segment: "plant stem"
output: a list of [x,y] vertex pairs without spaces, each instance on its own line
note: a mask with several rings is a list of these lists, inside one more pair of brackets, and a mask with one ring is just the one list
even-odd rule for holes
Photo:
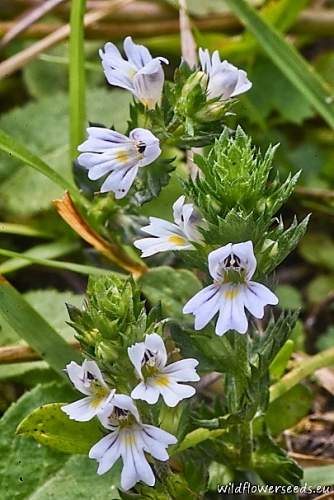
[[[225,389],[228,402],[228,409],[229,413],[235,414],[240,411],[242,401],[244,393],[247,388],[248,379],[250,376],[250,368],[248,346],[249,339],[247,335],[243,335],[233,332],[229,339],[232,345],[236,368],[233,374],[225,377]],[[245,420],[237,425],[239,436],[240,449],[239,450],[239,465],[244,469],[249,469],[252,463],[253,443],[253,438],[252,421]]]
[[70,139],[70,164],[76,158],[78,145],[82,142],[85,136],[86,114],[85,84],[84,49],[84,25],[83,23],[86,5],[86,0],[72,0],[71,5],[71,14],[70,23],[71,29],[69,43],[69,57],[70,61],[69,68],[69,95]]
[[253,443],[253,434],[252,421],[246,421],[239,425],[240,439],[240,460],[243,467],[249,469],[252,463]]
[[295,368],[288,373],[278,382],[270,388],[270,401],[273,401],[284,394],[301,381],[319,369],[334,364],[334,347],[321,352],[314,356],[302,361],[301,365]]
[[[14,345],[10,346],[0,347],[0,365],[4,364],[8,364],[26,362],[36,361],[42,359],[41,355],[34,350],[30,346]],[[80,346],[79,342],[75,341],[68,344],[76,350],[80,350]]]

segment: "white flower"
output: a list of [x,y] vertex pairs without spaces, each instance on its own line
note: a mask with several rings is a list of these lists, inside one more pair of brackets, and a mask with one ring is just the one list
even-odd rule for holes
[[153,58],[145,46],[134,44],[131,37],[126,37],[123,44],[127,60],[123,59],[117,47],[112,43],[105,44],[104,50],[100,49],[99,53],[102,60],[104,72],[109,84],[117,86],[128,90],[134,94],[144,105],[150,109],[154,109],[156,104],[160,102],[161,98],[164,81],[164,73],[161,64],[163,62],[168,64],[168,60],[162,57]]
[[79,155],[78,162],[88,169],[88,178],[95,181],[109,173],[101,188],[101,193],[105,192],[114,191],[116,199],[124,198],[128,192],[140,168],[148,165],[158,158],[161,152],[159,144],[159,139],[153,135],[150,131],[142,128],[137,128],[131,131],[128,137],[115,131],[101,127],[90,127],[87,129],[88,135],[88,139],[78,147],[78,150],[83,153]]
[[167,354],[164,343],[161,337],[155,333],[146,336],[145,341],[141,343],[137,343],[128,349],[129,358],[134,366],[137,376],[142,380],[134,389],[131,394],[132,399],[140,399],[154,405],[158,400],[161,394],[167,406],[174,407],[183,399],[188,398],[194,395],[196,391],[193,387],[178,383],[183,382],[199,381],[199,377],[195,369],[198,364],[198,360],[189,358],[172,363],[166,366],[167,362]]
[[70,419],[81,421],[86,421],[90,420],[97,415],[112,398],[115,394],[115,390],[111,390],[104,381],[102,374],[98,366],[94,361],[88,360],[84,360],[82,367],[73,361],[66,366],[67,373],[75,388],[87,397],[73,403],[62,406],[62,410],[68,415]]
[[222,335],[229,330],[235,330],[241,333],[246,333],[248,324],[245,308],[254,316],[259,319],[263,318],[265,306],[269,304],[274,305],[278,303],[277,297],[264,285],[251,281],[256,268],[256,261],[253,250],[253,245],[251,240],[243,243],[235,244],[230,243],[210,253],[208,258],[209,272],[215,282],[197,293],[183,308],[184,313],[191,313],[195,315],[195,329],[199,330],[206,326],[219,310],[219,315],[216,327],[216,335]]
[[122,456],[123,466],[121,477],[121,485],[124,490],[130,490],[139,480],[152,487],[155,483],[155,478],[152,470],[145,456],[145,452],[151,454],[156,460],[165,461],[169,458],[166,450],[169,445],[174,444],[178,441],[174,436],[154,426],[141,423],[137,408],[129,396],[123,395],[116,395],[110,403],[99,416],[100,420],[104,427],[112,431],[92,447],[89,453],[89,457],[97,460],[99,464],[97,472],[100,476],[111,469],[117,460]]
[[185,197],[181,196],[176,201],[173,206],[174,223],[155,217],[149,217],[150,224],[140,229],[154,237],[152,238],[145,238],[134,241],[134,246],[142,251],[142,257],[147,257],[155,254],[159,252],[174,250],[179,250],[194,249],[190,241],[201,241],[201,236],[197,228],[199,221],[199,214],[194,208],[193,203],[185,204]]
[[218,50],[215,50],[211,57],[208,49],[204,50],[200,48],[199,51],[199,57],[203,72],[207,75],[208,79],[207,88],[207,94],[209,99],[221,97],[224,101],[237,96],[247,91],[252,87],[252,83],[247,79],[247,73],[243,70],[241,70],[225,60],[221,62]]

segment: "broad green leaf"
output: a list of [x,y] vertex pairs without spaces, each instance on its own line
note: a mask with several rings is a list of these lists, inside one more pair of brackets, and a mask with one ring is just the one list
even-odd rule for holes
[[[62,240],[58,241],[37,245],[31,248],[22,254],[24,257],[15,257],[0,264],[0,273],[4,274],[16,271],[29,265],[29,257],[33,258],[52,259],[57,258],[62,256],[76,251],[80,249],[80,243],[77,241]],[[24,258],[28,257],[28,259]]]
[[200,368],[203,373],[208,372],[217,371],[223,373],[234,373],[240,368],[233,349],[230,344],[227,336],[219,337],[214,334],[213,328],[208,327],[205,335],[199,332],[194,333],[192,329],[183,329],[176,324],[171,324],[171,334],[176,343],[181,350],[183,358],[194,358],[198,360]]
[[279,398],[278,398],[270,404],[265,416],[265,421],[274,436],[278,435],[283,431],[292,427],[298,423],[305,415],[307,415],[312,405],[313,399],[313,395],[309,388],[302,384],[298,384],[291,389]]
[[332,101],[333,89],[321,78],[292,45],[288,43],[280,33],[261,17],[251,5],[245,0],[225,0],[232,11],[232,12],[238,16],[249,30],[256,38],[258,42],[273,62],[300,92],[318,112],[329,125],[334,129],[334,104]]
[[76,396],[70,387],[53,383],[44,386],[38,385],[31,391],[24,394],[16,403],[12,404],[0,421],[0,488],[2,500],[22,500],[26,498],[61,468],[67,460],[68,456],[40,445],[32,439],[25,439],[15,436],[16,427],[23,418],[38,406],[58,400],[70,401]]
[[334,484],[334,465],[323,465],[325,466],[313,467],[308,467],[304,469],[304,474],[303,481],[310,487],[325,486]]
[[1,500],[48,500],[52,498],[58,498],[62,500],[72,500],[76,499],[85,500],[115,499],[119,498],[116,488],[119,484],[119,466],[116,464],[111,471],[101,477],[96,474],[97,465],[95,461],[81,455],[71,456],[58,452],[38,443],[34,439],[15,435],[16,428],[22,419],[38,407],[56,401],[73,401],[78,395],[68,386],[63,386],[53,383],[46,385],[39,385],[29,392],[25,393],[19,400],[10,407],[0,421],[0,482]]
[[[68,132],[69,128],[68,115],[68,98],[67,94],[61,92],[41,98],[36,102],[30,102],[24,106],[13,110],[3,115],[0,119],[0,129],[13,136],[22,144],[26,144],[29,149],[44,162],[51,166],[52,170],[67,179],[71,179],[71,166],[68,158],[69,152],[69,145]],[[0,178],[2,182],[0,186],[0,207],[3,213],[24,219],[28,216],[50,208],[50,201],[62,195],[63,189],[32,169],[26,167],[24,161],[0,153]],[[87,92],[87,117],[91,122],[98,123],[104,122],[108,126],[115,124],[120,132],[125,132],[129,113],[128,107],[131,97],[128,92],[117,90],[110,91],[103,88],[94,88]]]
[[48,322],[33,309],[23,297],[9,282],[2,278],[0,282],[0,314],[19,336],[29,344],[32,348],[38,352],[45,361],[60,375],[64,375],[63,370],[64,366],[72,360],[80,361],[80,356],[51,326]]
[[184,304],[201,289],[201,283],[190,271],[182,269],[176,269],[166,266],[151,269],[140,278],[139,283],[144,294],[153,306],[161,302],[163,311],[166,316],[177,317],[181,317]]
[[61,58],[67,55],[67,43],[62,43],[50,49],[47,54],[42,54],[25,65],[22,71],[23,73],[23,79],[29,95],[36,99],[39,99],[45,96],[54,95],[61,91],[66,92],[68,85],[68,70],[66,65],[57,64],[53,62],[44,61],[44,57],[56,58]]
[[[24,82],[30,95],[36,99],[46,96],[54,95],[61,91],[67,92],[68,88],[68,70],[70,62],[68,52],[68,43],[64,42],[48,50],[48,52],[40,54],[38,57],[26,64],[22,71]],[[85,40],[86,57],[91,59],[95,62],[85,61],[85,68],[87,71],[87,82],[90,87],[96,87],[102,85],[105,79],[100,63],[97,57],[98,48],[101,46],[101,42]]]
[[280,309],[286,309],[295,310],[301,308],[303,304],[302,299],[301,293],[294,287],[290,285],[280,285],[276,288],[275,292],[279,299]]
[[[286,120],[297,124],[310,117],[314,114],[313,110],[309,102],[304,96],[270,60],[260,56],[256,61],[250,73],[250,78],[253,84],[252,89],[246,97],[257,111],[260,112],[263,119],[267,118],[269,114],[274,111],[279,114]],[[262,89],[270,86],[271,91],[267,94]]]
[[67,500],[112,500],[119,499],[118,488],[120,485],[120,472],[121,462],[116,463],[111,470],[102,476],[98,476],[96,472],[97,466],[96,462],[86,457],[78,455],[69,458],[61,468],[46,481],[42,484],[29,496],[29,500],[48,500],[52,499]]
[[321,266],[329,270],[334,270],[334,244],[332,238],[328,235],[324,233],[319,233],[313,232],[306,235],[301,242],[299,249],[300,253],[305,260],[310,263],[317,266]]
[[[306,291],[308,300],[312,303],[318,303],[324,300],[328,295],[328,294],[332,292],[334,288],[334,274],[318,274],[310,283],[307,287]],[[309,251],[306,246],[302,251],[308,260]]]
[[69,43],[69,55],[70,59],[69,72],[69,90],[70,134],[70,159],[73,160],[77,157],[77,147],[83,141],[85,134],[86,108],[85,95],[84,40],[84,26],[83,21],[86,5],[86,0],[72,0],[71,5],[70,25],[71,29]]
[[331,348],[334,344],[334,326],[330,326],[326,331],[326,332],[318,337],[316,343],[317,348],[321,351],[324,350]]
[[11,156],[28,165],[50,179],[54,183],[63,189],[68,190],[71,194],[76,195],[76,191],[70,183],[40,158],[31,152],[26,146],[19,142],[12,136],[0,129],[0,149]]
[[78,422],[70,419],[61,409],[62,403],[51,403],[37,408],[22,421],[17,428],[16,434],[20,435],[32,437],[39,443],[50,447],[58,451],[71,454],[88,454],[89,450],[97,441],[104,436],[97,421],[93,420],[89,422]]

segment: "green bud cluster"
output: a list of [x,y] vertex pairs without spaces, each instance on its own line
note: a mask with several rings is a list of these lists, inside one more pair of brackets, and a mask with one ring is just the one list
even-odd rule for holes
[[[206,222],[202,230],[208,251],[233,241],[234,243],[252,240],[255,248],[258,262],[258,272],[263,273],[273,269],[291,252],[305,232],[308,218],[299,223],[295,219],[287,229],[276,214],[293,192],[300,173],[281,181],[273,166],[273,162],[276,146],[270,146],[264,155],[254,147],[251,140],[239,126],[233,135],[226,129],[216,141],[207,156],[195,155],[194,160],[199,169],[199,174],[194,180],[190,179],[185,182],[185,190],[197,206]],[[201,258],[207,258],[204,253]]]
[[121,279],[111,273],[105,277],[100,278],[90,278],[87,290],[87,296],[84,307],[80,309],[71,305],[67,305],[69,314],[71,320],[69,324],[75,329],[77,338],[85,354],[98,362],[100,366],[105,367],[105,371],[109,376],[112,383],[118,387],[124,385],[131,385],[133,369],[128,357],[127,348],[135,343],[143,340],[146,333],[151,333],[159,329],[159,308],[154,309],[150,314],[146,313],[145,306],[140,296],[140,291],[132,279]]

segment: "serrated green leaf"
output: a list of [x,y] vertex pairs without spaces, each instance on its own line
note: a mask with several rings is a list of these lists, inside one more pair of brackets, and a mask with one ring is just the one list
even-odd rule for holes
[[158,197],[163,187],[167,186],[171,173],[175,168],[171,162],[171,160],[167,160],[159,159],[147,168],[140,169],[140,173],[135,182],[132,197],[131,197],[136,205],[142,205],[148,202],[154,198]]
[[62,410],[63,403],[52,403],[37,408],[22,421],[17,428],[16,433],[27,437],[31,437],[41,444],[48,446],[60,452],[72,454],[82,454],[87,455],[90,449],[97,441],[103,437],[103,433],[97,421],[93,420],[89,422],[77,422],[70,419]]
[[144,294],[153,306],[161,302],[164,315],[171,317],[182,317],[182,309],[186,302],[202,288],[200,281],[190,271],[182,269],[176,269],[166,266],[151,269],[140,278],[139,283]]

